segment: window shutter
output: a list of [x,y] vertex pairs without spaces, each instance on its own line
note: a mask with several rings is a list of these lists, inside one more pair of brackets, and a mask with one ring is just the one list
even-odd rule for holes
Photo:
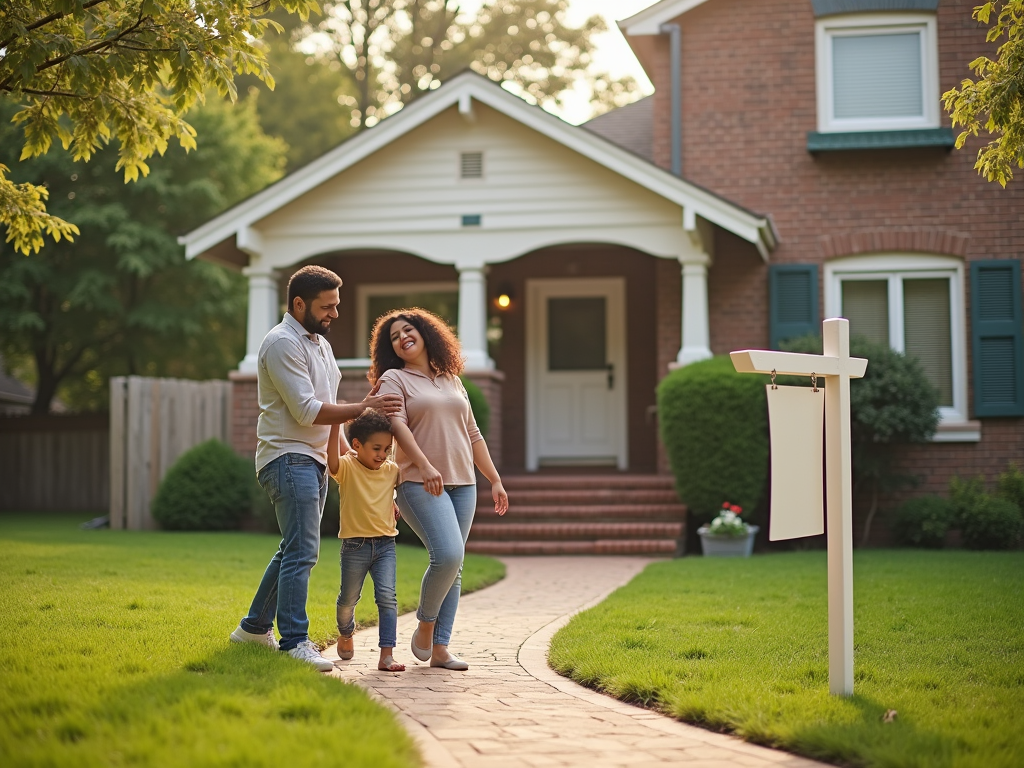
[[818,265],[770,265],[769,270],[770,308],[770,345],[772,349],[779,349],[780,342],[786,339],[812,334],[816,335],[820,333],[820,321],[818,309]]
[[974,408],[976,417],[1024,416],[1024,331],[1022,327],[1021,284],[1020,262],[1015,259],[975,262],[971,264],[971,301]]

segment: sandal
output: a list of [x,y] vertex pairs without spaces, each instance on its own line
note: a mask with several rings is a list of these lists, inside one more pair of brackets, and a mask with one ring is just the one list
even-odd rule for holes
[[342,649],[342,641],[347,640],[351,645],[353,642],[352,638],[345,638],[339,637],[337,649],[338,655],[340,660],[351,660],[354,656],[354,646],[347,649]]
[[392,656],[388,655],[378,663],[378,670],[392,672],[403,672],[406,668],[404,664],[397,663]]

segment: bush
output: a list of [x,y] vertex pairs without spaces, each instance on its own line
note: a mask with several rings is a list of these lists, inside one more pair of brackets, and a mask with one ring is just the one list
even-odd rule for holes
[[211,439],[192,448],[180,456],[164,477],[152,502],[151,509],[153,516],[165,530],[224,530],[237,528],[242,518],[251,509],[253,468],[251,462],[237,455],[229,446],[215,439]]
[[991,496],[984,496],[969,509],[961,521],[961,530],[965,547],[972,549],[1011,549],[1018,546],[1024,533],[1024,525],[1019,508],[1012,502],[1003,498]]
[[949,495],[954,511],[954,525],[960,527],[973,508],[987,498],[983,478],[979,476],[968,480],[964,480],[955,475],[950,480],[948,486]]
[[953,504],[948,500],[934,496],[924,496],[909,500],[902,505],[897,512],[893,522],[893,533],[897,543],[914,547],[939,548],[944,547],[945,537],[956,516]]
[[1022,515],[1024,515],[1024,472],[1012,462],[1008,467],[1007,472],[1003,473],[999,478],[997,488],[997,495],[1016,504]]
[[461,379],[464,385],[468,395],[471,408],[474,418],[481,433],[486,440],[488,434],[490,421],[490,407],[481,389],[464,375]]
[[661,437],[666,447],[680,499],[689,506],[690,513],[697,522],[707,522],[717,514],[724,500],[728,499],[745,509],[754,510],[763,493],[767,477],[769,446],[765,387],[766,377],[736,373],[729,357],[723,356],[691,364],[672,372],[659,384],[657,392],[658,415]]

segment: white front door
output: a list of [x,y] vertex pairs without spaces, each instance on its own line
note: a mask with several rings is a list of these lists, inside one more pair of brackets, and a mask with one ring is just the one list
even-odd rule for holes
[[624,278],[527,280],[527,360],[527,470],[535,470],[541,466],[604,465],[627,469],[626,414],[625,283]]

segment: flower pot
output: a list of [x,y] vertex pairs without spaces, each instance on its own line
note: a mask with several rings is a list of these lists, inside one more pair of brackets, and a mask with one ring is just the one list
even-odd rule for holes
[[703,526],[698,530],[701,540],[703,556],[726,557],[749,557],[752,553],[755,536],[760,527],[753,525],[748,525],[748,532],[746,536],[718,536],[707,533],[707,526]]

